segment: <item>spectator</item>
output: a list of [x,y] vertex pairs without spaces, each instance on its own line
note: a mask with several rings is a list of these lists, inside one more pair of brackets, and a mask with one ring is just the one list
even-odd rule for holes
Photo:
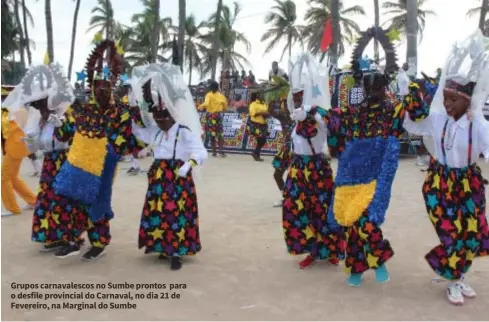
[[273,76],[279,76],[288,80],[288,78],[284,70],[280,68],[279,67],[277,62],[275,61],[273,62],[272,63],[272,68],[269,73],[269,81],[271,81]]
[[248,81],[250,85],[254,85],[256,80],[255,81],[255,76],[251,70],[249,70],[248,79]]
[[236,94],[235,100],[233,104],[233,108],[234,108],[236,112],[241,113],[248,113],[248,106],[247,102],[243,99],[241,94]]
[[246,72],[247,71],[243,70],[241,72],[241,77],[243,84],[247,78]]
[[85,92],[82,88],[80,84],[81,83],[75,83],[74,94],[76,98],[77,99],[78,99],[81,104],[84,104],[86,101],[86,97]]
[[397,77],[398,94],[401,98],[408,94],[409,94],[409,86],[410,80],[408,74],[407,76],[407,72],[409,68],[407,63],[404,63],[402,67],[399,71]]

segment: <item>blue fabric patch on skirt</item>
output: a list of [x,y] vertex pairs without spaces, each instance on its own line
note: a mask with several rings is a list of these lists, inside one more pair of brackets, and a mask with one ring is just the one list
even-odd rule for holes
[[[353,186],[359,184],[367,184],[377,179],[376,188],[373,199],[368,208],[369,218],[372,222],[379,224],[383,223],[390,200],[392,184],[398,167],[398,161],[400,149],[400,145],[399,140],[395,137],[391,136],[387,138],[380,137],[354,140],[346,143],[344,151],[339,158],[337,175],[335,179],[335,187],[348,185]],[[332,201],[328,211],[327,218],[328,226],[335,232],[341,229],[341,225],[336,220],[334,213],[334,192]]]
[[72,165],[67,159],[62,166],[54,181],[53,186],[55,193],[67,197],[85,204],[91,204],[98,196],[101,185],[101,178]]
[[99,192],[96,199],[92,203],[89,208],[89,216],[92,222],[97,222],[105,218],[110,219],[114,218],[114,214],[112,210],[111,205],[112,190],[114,178],[116,171],[118,162],[120,158],[115,152],[110,144],[108,144],[107,147],[108,152],[107,153],[101,178],[101,184]]

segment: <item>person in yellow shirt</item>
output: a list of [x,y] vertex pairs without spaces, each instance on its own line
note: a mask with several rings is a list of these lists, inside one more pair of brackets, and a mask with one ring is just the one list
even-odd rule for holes
[[256,147],[252,155],[255,161],[264,161],[260,156],[262,148],[266,144],[266,140],[269,134],[268,127],[268,116],[269,118],[268,106],[263,101],[261,94],[257,93],[251,93],[251,103],[249,107],[249,111],[250,117],[247,124],[246,131],[248,135],[254,137],[256,141]]
[[228,109],[228,103],[226,98],[223,94],[219,92],[219,85],[217,82],[213,81],[210,86],[211,91],[206,94],[204,102],[199,106],[199,110],[205,109],[207,113],[206,118],[205,129],[206,135],[210,137],[213,156],[217,157],[216,148],[216,140],[222,157],[226,157],[224,150],[224,141],[222,121],[222,113]]
[[8,110],[2,107],[2,124],[1,131],[3,147],[2,145],[3,158],[1,168],[1,197],[3,205],[6,211],[2,213],[2,217],[20,214],[22,211],[17,202],[14,191],[27,203],[29,208],[33,208],[36,202],[36,196],[32,191],[19,176],[19,172],[22,160],[30,154],[25,143],[22,139],[25,135],[21,128],[12,120],[10,120]]

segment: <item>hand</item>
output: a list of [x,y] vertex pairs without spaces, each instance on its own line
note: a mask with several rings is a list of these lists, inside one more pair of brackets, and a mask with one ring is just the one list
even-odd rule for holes
[[185,177],[187,176],[190,169],[191,169],[191,165],[190,162],[186,162],[179,168],[178,172],[178,176],[181,177]]
[[54,125],[55,127],[59,127],[63,124],[61,119],[56,115],[54,114],[50,114],[48,118],[47,122]]
[[294,109],[291,115],[292,120],[297,121],[301,121],[305,120],[307,116],[307,112],[302,108],[297,108],[299,109]]

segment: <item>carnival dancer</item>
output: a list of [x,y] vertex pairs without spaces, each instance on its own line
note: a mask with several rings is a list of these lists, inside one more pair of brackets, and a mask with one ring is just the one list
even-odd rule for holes
[[[111,241],[110,222],[114,215],[111,205],[112,188],[116,173],[117,164],[121,157],[128,154],[131,149],[130,131],[131,119],[129,111],[121,105],[116,105],[113,96],[113,87],[117,82],[122,69],[122,59],[114,41],[110,40],[103,40],[97,44],[88,59],[86,66],[88,83],[91,89],[91,98],[87,104],[81,104],[76,101],[72,106],[76,122],[76,129],[67,159],[55,179],[54,189],[56,193],[70,198],[88,206],[88,215],[85,219],[85,226],[92,247],[83,256],[83,260],[92,260],[101,256]],[[54,256],[62,258],[79,253],[80,247],[75,242],[76,236],[71,236],[69,245],[56,252]],[[107,52],[106,65],[102,65]]]
[[[77,203],[70,199],[56,194],[53,188],[54,179],[66,159],[70,141],[74,133],[74,121],[67,115],[67,119],[62,120],[63,115],[73,100],[74,96],[68,79],[63,75],[60,64],[54,64],[47,65],[32,66],[21,81],[20,85],[14,90],[13,95],[19,99],[12,104],[12,108],[27,106],[28,110],[28,118],[25,127],[25,141],[30,152],[35,153],[39,151],[44,151],[44,158],[36,203],[33,216],[32,240],[43,244],[41,251],[51,251],[68,244],[67,238],[71,230],[76,230],[75,236],[80,236],[83,229],[80,226],[79,215],[86,212],[86,207]],[[21,95],[15,95],[18,90]]]
[[[2,107],[2,125],[1,129],[2,139],[2,147],[3,157],[1,169],[1,190],[2,204],[6,211],[2,211],[2,217],[16,215],[20,214],[23,210],[18,204],[15,196],[15,192],[27,203],[25,209],[33,209],[36,201],[36,196],[20,177],[19,172],[22,160],[30,154],[25,143],[22,139],[25,135],[22,129],[14,119],[18,119],[14,113],[9,112],[7,108]],[[7,106],[12,100],[13,96],[12,92],[1,105]]]
[[271,89],[266,90],[266,100],[268,103],[268,111],[269,115],[279,120],[282,131],[282,144],[278,151],[274,157],[272,164],[275,170],[273,176],[279,190],[282,196],[279,201],[274,204],[274,207],[282,207],[283,204],[284,176],[289,168],[292,161],[293,152],[292,151],[292,140],[291,135],[295,125],[290,116],[290,112],[288,108],[286,99],[289,91],[289,86],[286,80],[278,76],[274,76],[274,82],[276,85]]
[[213,80],[210,85],[210,90],[205,97],[205,101],[199,106],[199,110],[206,109],[206,118],[205,129],[206,135],[210,138],[212,150],[212,154],[215,158],[217,156],[216,149],[216,141],[219,148],[220,154],[222,157],[226,157],[224,150],[224,140],[222,120],[222,112],[225,112],[228,108],[228,103],[226,98],[223,94],[219,92],[219,84]]
[[404,133],[402,126],[406,110],[412,120],[423,119],[428,115],[427,109],[420,108],[408,110],[402,103],[394,106],[392,101],[386,98],[386,91],[392,74],[397,70],[396,57],[385,30],[374,27],[364,32],[354,50],[353,63],[361,59],[363,51],[371,38],[377,39],[386,52],[386,74],[374,73],[363,76],[366,97],[362,104],[347,107],[331,109],[322,117],[327,126],[330,137],[329,142],[330,148],[339,153],[339,159],[333,199],[328,212],[328,226],[334,230],[346,229],[347,243],[345,264],[348,277],[347,283],[352,286],[360,286],[363,273],[369,269],[375,269],[376,281],[380,283],[387,282],[390,277],[385,264],[395,254],[389,242],[384,238],[381,228],[389,204],[392,184],[397,169],[400,146],[398,137]]
[[268,127],[268,117],[269,117],[267,105],[263,101],[262,93],[254,92],[251,95],[251,103],[249,107],[249,116],[246,127],[246,133],[250,136],[254,137],[256,141],[256,146],[254,151],[252,155],[255,161],[264,161],[261,157],[261,150],[265,145],[269,134]]
[[[447,289],[448,300],[454,305],[462,305],[465,298],[474,298],[476,294],[472,287],[467,284],[464,277],[469,271],[475,258],[489,255],[489,229],[486,216],[485,188],[481,170],[476,162],[481,152],[489,162],[489,123],[483,118],[482,109],[489,94],[489,52],[484,49],[484,37],[479,29],[466,40],[455,45],[448,59],[440,81],[439,88],[431,105],[429,116],[419,123],[406,118],[403,126],[411,133],[431,136],[434,141],[434,149],[431,154],[430,166],[422,190],[428,215],[441,242],[424,257],[430,267],[439,275],[450,282]],[[410,103],[414,105],[425,105],[416,86],[412,86]]]
[[197,197],[196,190],[192,175],[192,168],[202,164],[207,158],[207,152],[201,138],[202,131],[198,114],[193,104],[192,97],[177,66],[164,63],[137,67],[133,72],[134,83],[144,88],[137,100],[146,103],[148,108],[142,108],[143,120],[146,127],[141,128],[134,124],[135,135],[153,148],[154,161],[148,172],[148,187],[141,217],[138,247],[145,248],[145,253],[159,252],[161,259],[171,258],[171,269],[178,270],[182,265],[182,256],[194,255],[201,250]]
[[[320,117],[330,105],[329,91],[325,82],[326,89],[323,94],[317,95],[319,76],[319,67],[310,54],[303,54],[298,59],[294,66],[298,66],[299,73],[294,72],[294,67],[290,73],[291,89],[288,106],[292,111],[292,119],[299,120],[292,133],[292,142],[293,153],[292,160],[283,191],[283,226],[288,252],[293,255],[308,254],[299,264],[300,269],[307,268],[317,260],[328,260],[331,264],[338,265],[340,260],[344,258],[345,243],[343,231],[332,232],[326,224],[326,218],[333,191],[333,174],[328,160],[323,152],[327,141],[327,130]],[[313,95],[316,103],[302,119],[301,114],[304,104],[313,104]],[[301,76],[301,69],[305,64],[308,68],[309,75]]]

